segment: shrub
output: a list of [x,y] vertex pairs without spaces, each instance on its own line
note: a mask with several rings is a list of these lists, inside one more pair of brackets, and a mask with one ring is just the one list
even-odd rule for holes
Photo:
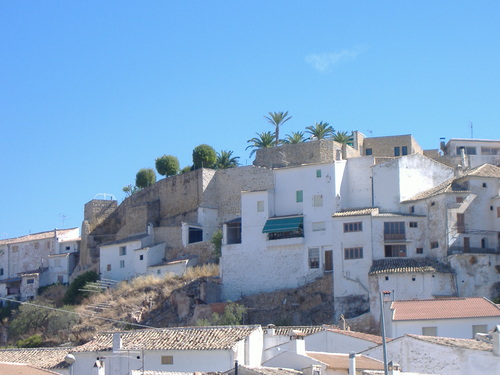
[[38,335],[34,335],[22,340],[17,341],[16,346],[19,348],[31,348],[40,347],[42,343],[42,337]]
[[68,305],[80,303],[82,299],[88,296],[88,292],[83,292],[79,290],[83,288],[86,283],[90,282],[94,282],[98,280],[99,276],[96,271],[88,271],[76,277],[74,281],[69,285],[68,289],[65,294],[63,300],[64,304],[68,304]]

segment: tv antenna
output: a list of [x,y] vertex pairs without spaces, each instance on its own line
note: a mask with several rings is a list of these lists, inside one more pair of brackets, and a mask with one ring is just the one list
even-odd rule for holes
[[62,228],[66,227],[65,226],[65,223],[66,219],[72,218],[62,213],[60,213],[59,216],[61,217],[62,221]]
[[471,122],[469,122],[470,124],[471,139],[475,138],[473,136],[473,123]]

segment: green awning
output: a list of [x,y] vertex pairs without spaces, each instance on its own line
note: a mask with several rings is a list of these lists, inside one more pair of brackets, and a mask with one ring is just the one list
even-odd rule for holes
[[273,233],[295,231],[301,229],[303,222],[303,216],[295,216],[291,217],[272,218],[267,220],[265,225],[261,233]]

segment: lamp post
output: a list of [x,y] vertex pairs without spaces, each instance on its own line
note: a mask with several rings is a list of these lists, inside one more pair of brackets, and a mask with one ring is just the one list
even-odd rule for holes
[[381,321],[381,328],[382,336],[383,352],[384,372],[385,375],[388,375],[387,358],[386,342],[385,331],[385,324],[383,298],[384,295],[391,292],[385,292],[385,291],[380,293],[380,301]]

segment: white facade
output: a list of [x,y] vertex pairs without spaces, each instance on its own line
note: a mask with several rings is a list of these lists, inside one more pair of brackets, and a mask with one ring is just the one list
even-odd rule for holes
[[[499,165],[500,161],[500,140],[472,139],[467,139],[451,138],[446,144],[442,143],[441,148],[444,154],[437,160],[442,160],[450,165],[462,165],[463,167],[467,166],[473,168],[486,163]],[[462,157],[462,151],[463,150],[464,154]]]

